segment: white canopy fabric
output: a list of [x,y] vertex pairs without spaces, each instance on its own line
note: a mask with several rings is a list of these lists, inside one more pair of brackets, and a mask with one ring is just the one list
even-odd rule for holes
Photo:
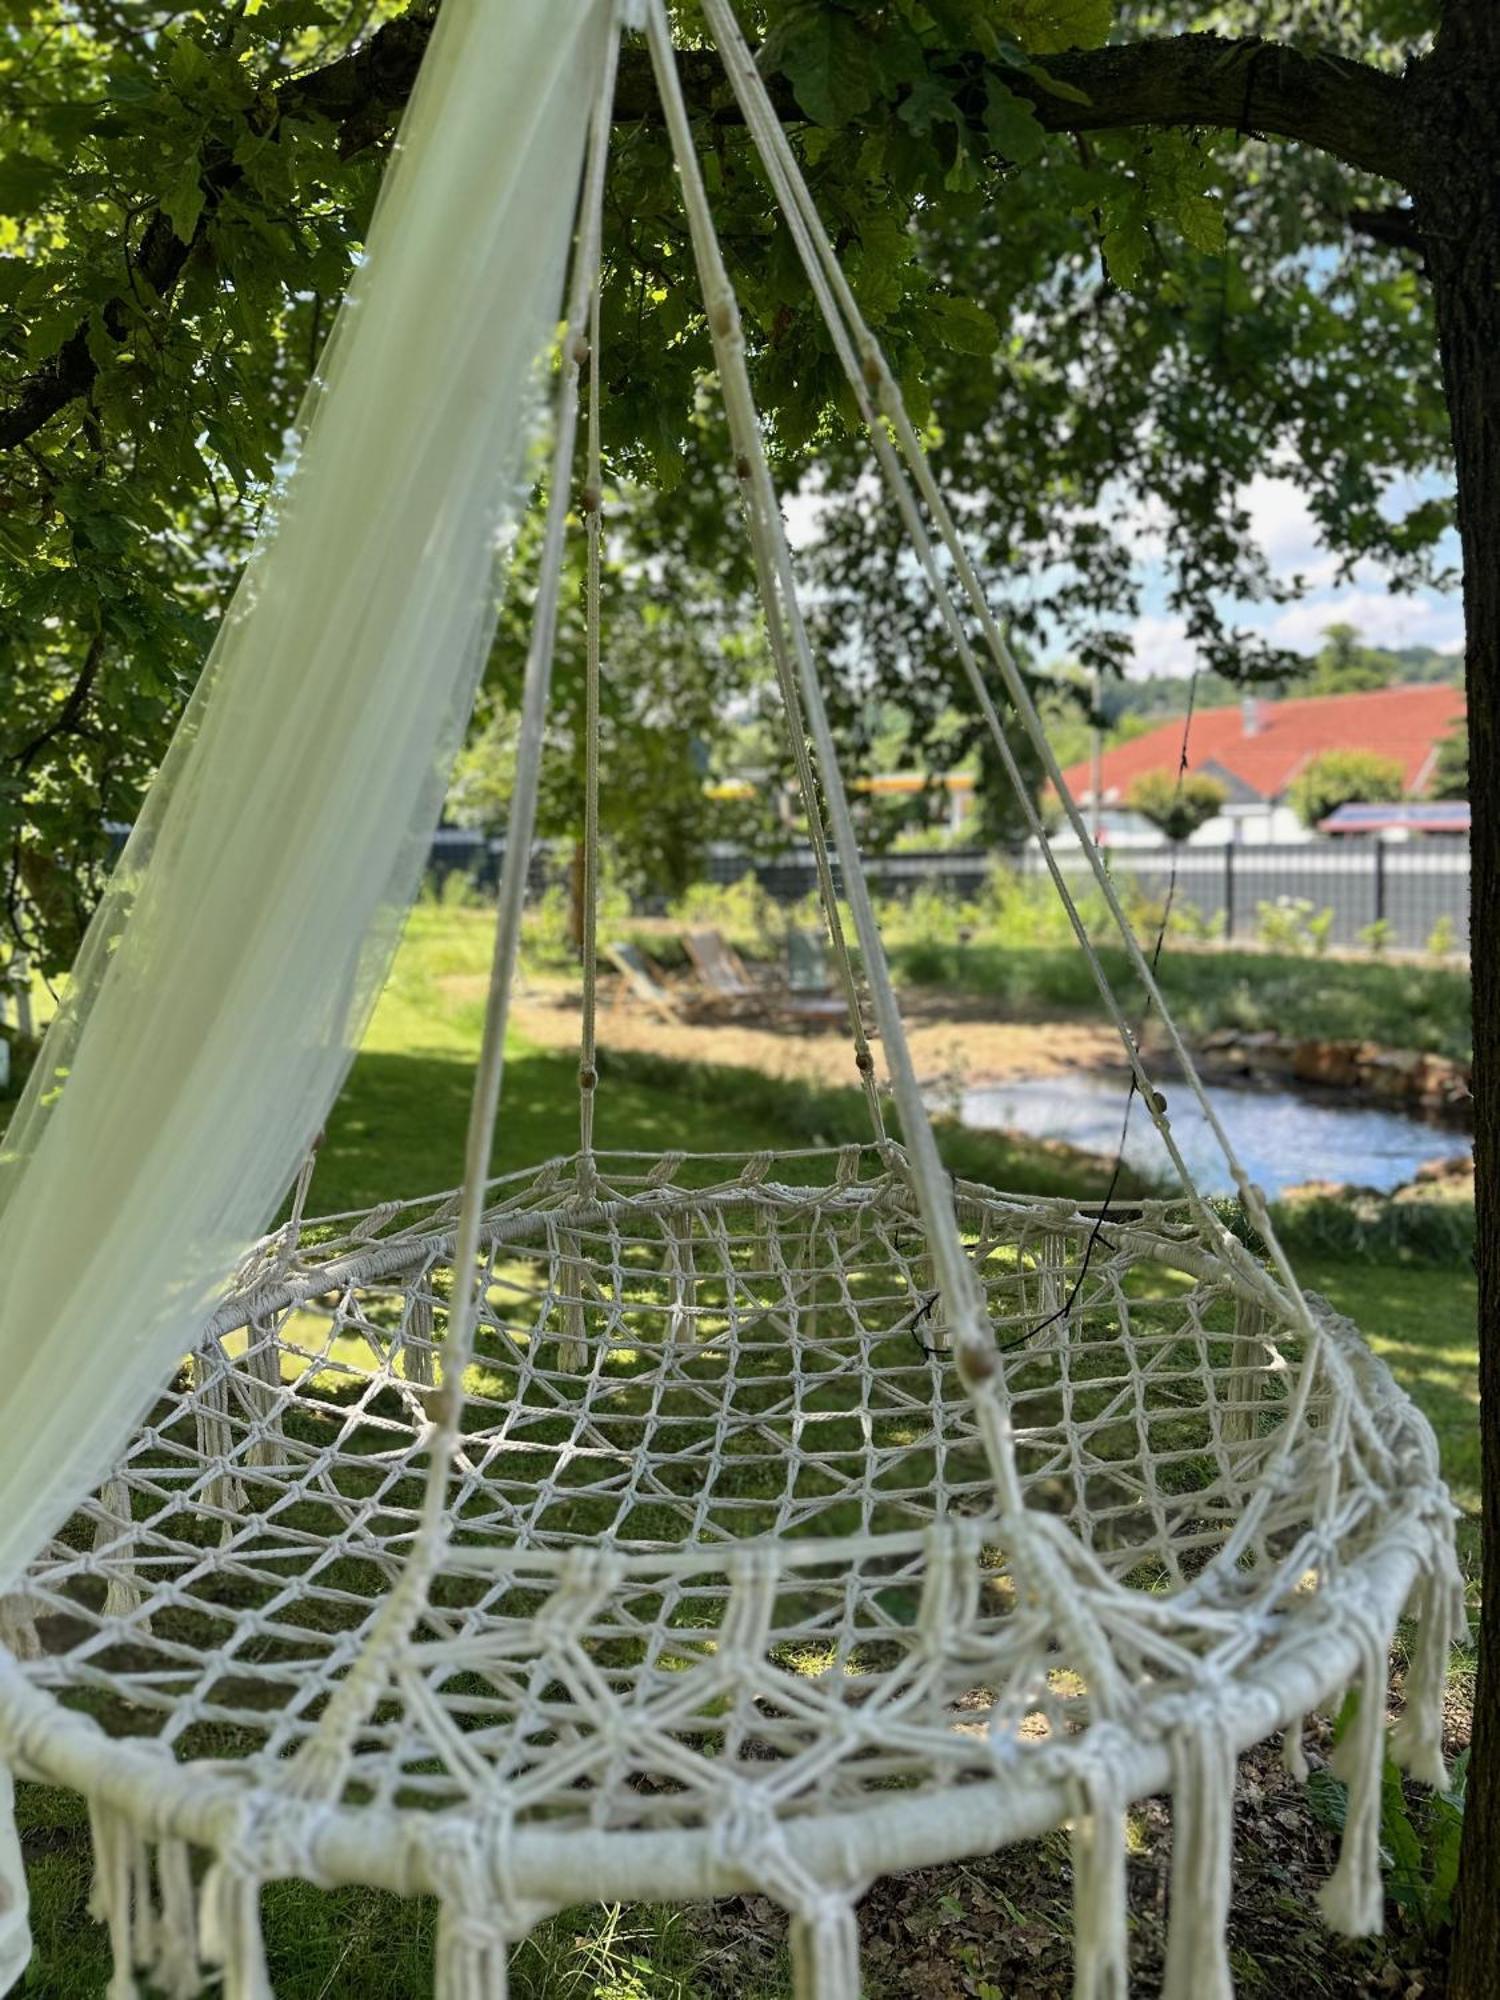
[[608,0],[446,0],[358,271],[328,347],[298,449],[189,711],[82,950],[68,1006],[53,1027],[8,1138],[0,1183],[0,1371],[8,1418],[0,1481],[0,1591],[92,1488],[195,1337],[238,1260],[268,1223],[333,1100],[382,979],[417,880],[494,626],[497,539],[513,521],[535,477],[530,460],[574,222],[587,123],[604,53]]

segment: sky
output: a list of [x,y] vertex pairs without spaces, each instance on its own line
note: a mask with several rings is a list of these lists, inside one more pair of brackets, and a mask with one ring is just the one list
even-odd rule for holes
[[[1339,621],[1355,626],[1368,644],[1385,647],[1429,646],[1442,651],[1461,651],[1463,640],[1462,608],[1457,586],[1447,592],[1392,593],[1385,569],[1374,563],[1359,564],[1351,580],[1337,581],[1338,561],[1321,545],[1315,523],[1299,491],[1289,480],[1259,474],[1242,493],[1257,538],[1278,578],[1301,574],[1309,589],[1292,604],[1230,603],[1235,623],[1295,652],[1316,653],[1322,644],[1326,626]],[[1138,538],[1144,609],[1134,625],[1135,673],[1189,674],[1198,661],[1183,620],[1167,608],[1165,574],[1147,522]],[[1441,489],[1436,482],[1422,482],[1391,498],[1404,506]],[[1441,548],[1442,562],[1457,569],[1457,537],[1448,535]]]

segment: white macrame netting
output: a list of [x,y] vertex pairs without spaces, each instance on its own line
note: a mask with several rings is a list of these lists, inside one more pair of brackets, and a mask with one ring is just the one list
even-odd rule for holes
[[[138,1970],[184,2000],[214,1971],[232,2000],[270,1994],[257,1910],[264,1882],[361,1883],[438,1897],[437,2000],[497,2000],[515,1940],[570,1902],[764,1891],[787,1908],[801,2000],[853,2000],[860,1988],[854,1903],[875,1875],[1072,1828],[1079,2000],[1121,2000],[1127,1985],[1124,1809],[1148,1791],[1171,1790],[1176,1818],[1166,2000],[1226,2000],[1234,1756],[1282,1727],[1295,1761],[1302,1713],[1356,1686],[1361,1700],[1341,1750],[1350,1787],[1343,1855],[1323,1899],[1330,1920],[1355,1933],[1380,1924],[1379,1807],[1387,1648],[1405,1608],[1419,1616],[1395,1753],[1427,1782],[1440,1778],[1443,1673],[1463,1604],[1432,1433],[1350,1327],[1298,1290],[1261,1198],[1224,1142],[1255,1248],[1197,1196],[1086,1208],[952,1183],[939,1163],[880,944],[751,394],[734,295],[720,256],[660,0],[577,10],[612,31],[583,49],[564,98],[591,136],[567,183],[574,247],[541,564],[491,986],[461,1190],[307,1225],[303,1175],[289,1223],[248,1252],[217,1308],[160,1360],[150,1414],[3,1605],[0,1750],[11,1770],[86,1791],[94,1814],[97,1913],[111,1928],[119,2000]],[[601,478],[598,419],[601,223],[619,25],[644,27],[676,158],[764,604],[873,1134],[868,1147],[748,1157],[602,1154],[593,1146]],[[589,544],[588,910],[578,1152],[496,1183],[487,1174],[532,833],[570,499]],[[885,363],[849,292],[726,0],[702,9],[965,676],[1028,805],[990,680],[1061,779]],[[1055,866],[1054,878],[1122,1035],[1140,1098],[1180,1169],[1169,1116]],[[550,43],[536,11],[447,0],[445,35],[513,13],[543,63]],[[1064,792],[1145,991],[1161,997]],[[890,1079],[882,1093],[859,1011],[867,997]],[[831,890],[840,863],[866,995]],[[1162,1014],[1185,1082],[1213,1120],[1185,1047]],[[222,1139],[199,1171],[228,1178]],[[572,465],[586,393],[583,479]]]

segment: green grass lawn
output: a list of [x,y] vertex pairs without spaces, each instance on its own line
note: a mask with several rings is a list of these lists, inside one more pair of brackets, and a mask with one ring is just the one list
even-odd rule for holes
[[[324,1212],[445,1188],[459,1177],[465,1119],[482,1007],[474,980],[487,964],[490,926],[481,914],[420,908],[329,1126],[314,1185],[313,1208]],[[1463,1259],[1386,1261],[1313,1249],[1296,1258],[1305,1283],[1359,1323],[1435,1424],[1457,1499],[1472,1519],[1478,1503],[1474,1277]],[[512,1990],[523,2000],[671,2000],[732,1990],[742,2000],[780,2000],[788,1990],[784,1962],[763,1940],[743,1964],[732,1962],[689,1913],[643,1909],[572,1912],[545,1927],[517,1954]],[[748,1073],[617,1057],[603,1063],[597,1132],[601,1145],[714,1150],[840,1142],[865,1137],[861,1099],[852,1089],[813,1090]],[[285,2000],[416,2000],[430,1993],[432,1908],[354,1890],[327,1895],[296,1885],[278,1885],[265,1894],[267,1933],[276,1992]],[[101,1932],[87,1920],[87,1830],[82,1804],[66,1793],[26,1786],[20,1809],[34,1897],[38,1952],[21,1990],[32,2000],[74,2000],[103,1991],[108,1970]],[[499,1169],[535,1162],[576,1144],[576,1067],[571,1058],[516,1042],[510,1048],[496,1151]],[[940,1134],[950,1164],[968,1174],[1014,1189],[1099,1193],[1100,1171],[1029,1143],[949,1127]]]

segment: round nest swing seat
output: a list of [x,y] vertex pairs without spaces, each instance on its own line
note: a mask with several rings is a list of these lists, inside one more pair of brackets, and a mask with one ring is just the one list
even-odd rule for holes
[[[1286,1421],[1303,1343],[1271,1313],[1257,1263],[1206,1251],[1183,1205],[1151,1200],[1108,1209],[956,1185],[957,1218],[994,1335],[994,1374],[975,1395],[948,1350],[903,1154],[889,1146],[749,1157],[590,1155],[493,1182],[486,1197],[477,1337],[461,1383],[443,1371],[457,1197],[394,1205],[267,1238],[107,1483],[34,1568],[11,1612],[4,1746],[24,1773],[87,1788],[165,1839],[242,1852],[256,1881],[292,1873],[540,1913],[582,1901],[768,1890],[801,1914],[825,1891],[856,1894],[878,1873],[996,1848],[1097,1806],[1184,1784],[1180,1744],[1227,1757],[1336,1693],[1378,1653],[1435,1547],[1432,1434],[1354,1332],[1328,1314],[1298,1421]],[[447,1548],[377,1679],[348,1701],[384,1604],[404,1587],[439,1406],[463,1396]],[[986,1410],[1004,1425],[1026,1505],[997,1512]]]

